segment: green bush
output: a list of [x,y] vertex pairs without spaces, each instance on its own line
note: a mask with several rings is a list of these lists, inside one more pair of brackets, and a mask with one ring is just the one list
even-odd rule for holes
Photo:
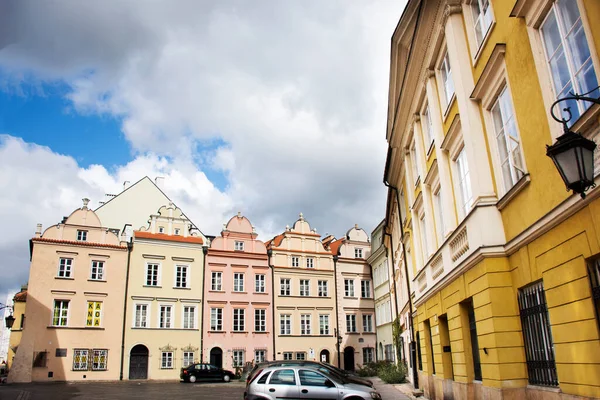
[[384,361],[370,362],[361,367],[359,366],[357,371],[357,375],[363,377],[370,377],[379,375],[380,371],[386,368],[390,365],[393,365],[389,362],[391,361],[383,360]]
[[406,366],[401,362],[400,365],[388,364],[382,367],[379,371],[378,375],[384,382],[389,383],[403,383],[405,380],[407,372]]

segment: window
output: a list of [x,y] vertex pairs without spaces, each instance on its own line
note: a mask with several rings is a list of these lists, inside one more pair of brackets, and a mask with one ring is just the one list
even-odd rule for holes
[[361,248],[355,248],[355,258],[363,258],[363,249]]
[[518,298],[528,373],[529,383],[535,385],[558,386],[558,381],[554,353],[554,348],[543,282],[539,282],[519,290]]
[[245,309],[233,309],[233,331],[238,332],[243,332],[245,329]]
[[216,291],[221,291],[222,289],[222,272],[212,272],[211,275],[211,290]]
[[303,386],[327,387],[326,383],[329,379],[321,374],[317,372],[310,370],[299,370],[298,372],[300,383]]
[[361,283],[361,297],[364,298],[371,298],[371,288],[370,281],[368,280],[362,280]]
[[478,48],[482,43],[492,22],[492,17],[490,5],[488,0],[473,0],[471,3],[471,10],[477,45]]
[[374,349],[372,348],[363,348],[363,363],[367,363],[374,362]]
[[291,259],[292,263],[292,267],[299,267],[299,257],[297,256],[292,256]]
[[306,267],[309,268],[314,268],[314,258],[310,257],[309,256],[306,260]]
[[162,328],[172,328],[172,306],[168,305],[162,305],[161,307],[160,305],[159,320],[159,327]]
[[86,327],[101,327],[102,307],[102,302],[88,301],[87,306]]
[[108,350],[106,349],[94,349],[93,352],[92,366],[92,370],[100,371],[107,370],[107,362]]
[[159,264],[147,264],[146,269],[146,286],[158,286],[159,284]]
[[310,280],[306,280],[302,279],[300,281],[300,296],[310,296]]
[[183,328],[186,329],[195,329],[196,315],[196,307],[194,306],[184,306],[183,309]]
[[160,226],[159,229],[159,233],[164,233],[164,227]]
[[69,300],[54,300],[54,308],[52,324],[54,326],[68,326],[68,318]]
[[92,261],[90,277],[91,280],[103,280],[104,278],[104,262],[102,261]]
[[284,369],[280,370],[275,370],[272,374],[271,378],[268,385],[273,385],[277,384],[282,385],[292,385],[292,386],[296,385],[294,370],[290,369]]
[[416,145],[414,141],[413,141],[410,147],[410,160],[412,172],[412,178],[416,186],[416,184],[419,178],[418,165],[417,156]]
[[[268,371],[262,375],[258,380],[257,383],[260,384],[266,384],[267,380],[269,377],[271,373],[271,371]],[[284,357],[285,355],[287,353],[284,353]]]
[[180,230],[179,228],[175,228],[174,231],[174,235],[180,235]]
[[88,361],[89,349],[74,349],[73,356],[73,371],[88,371]]
[[425,151],[427,152],[434,140],[433,128],[433,124],[429,106],[427,103],[424,108],[421,121],[422,121],[422,127],[425,147]]
[[301,330],[301,335],[310,335],[311,333],[311,315],[309,314],[301,314],[300,322]]
[[[577,1],[567,0],[556,0],[553,4],[545,20],[540,27],[540,31],[550,72],[556,98],[566,97],[570,92],[581,94],[589,92],[598,87],[598,82],[591,57],[588,41],[585,34]],[[592,104],[587,102],[570,100],[562,108],[569,107],[573,117],[572,121],[576,121],[580,116]],[[587,96],[591,97],[598,97],[600,93],[596,90]]]
[[497,145],[504,185],[504,192],[508,191],[524,174],[519,136],[516,124],[511,97],[505,86],[492,108],[491,112],[493,119]]
[[407,218],[406,205],[406,201],[404,191],[403,189],[400,193],[400,207],[401,217],[403,221]]
[[266,350],[255,350],[254,353],[254,363],[261,363],[266,361]]
[[388,344],[384,346],[385,358],[385,360],[389,360],[390,361],[395,362],[395,354],[393,350],[393,346],[394,345]]
[[455,91],[449,59],[447,51],[446,51],[439,69],[443,86],[444,100],[445,101],[444,106],[448,107],[454,95],[454,91]]
[[259,274],[255,275],[255,292],[260,293],[264,293],[265,291],[265,275],[263,274]]
[[293,353],[291,352],[283,352],[283,360],[293,360]]
[[245,361],[244,360],[244,350],[233,350],[233,367],[241,367],[243,366]]
[[162,352],[161,355],[161,369],[172,369],[174,368],[173,361],[173,352]]
[[254,310],[255,318],[255,326],[254,330],[257,332],[266,332],[266,309],[256,309]]
[[346,279],[344,280],[345,296],[348,297],[354,297],[354,281],[351,279]]
[[465,304],[469,322],[470,337],[474,371],[474,376],[475,380],[482,381],[482,374],[480,358],[479,351],[477,331],[474,310],[473,306],[472,301],[469,301]]
[[362,316],[363,326],[363,331],[366,332],[373,332],[373,320],[372,315],[364,315]]
[[280,281],[280,292],[281,296],[290,296],[290,278],[281,278]]
[[221,331],[223,330],[222,321],[223,313],[223,309],[221,308],[211,308],[211,331]]
[[183,352],[183,367],[187,367],[188,366],[194,364],[194,352]]
[[438,248],[443,243],[444,235],[444,230],[445,230],[443,218],[443,207],[441,187],[438,187],[433,196],[434,217],[435,219],[436,232],[438,236]]
[[72,274],[72,265],[73,259],[69,258],[60,258],[59,261],[58,277],[65,278],[70,278]]
[[425,264],[429,254],[429,249],[428,236],[426,222],[425,218],[425,214],[423,212],[419,218],[419,226],[420,230],[421,244],[423,256],[423,264]]
[[329,315],[319,315],[319,334],[322,335],[329,335],[330,331],[329,324]]
[[87,231],[81,230],[77,230],[77,241],[87,241]]
[[242,273],[234,273],[234,284],[233,291],[236,292],[244,292],[244,274]]
[[592,296],[594,301],[597,319],[600,327],[600,259],[596,259],[588,264],[588,269],[592,291]]
[[328,281],[324,280],[319,280],[318,283],[318,296],[321,297],[327,297],[328,295]]
[[349,332],[356,332],[356,315],[352,314],[348,314],[347,316],[346,314],[346,331]]
[[135,307],[135,314],[134,327],[139,328],[144,328],[148,327],[147,314],[148,316],[148,305],[146,304],[136,304]]
[[301,361],[306,360],[306,353],[304,352],[296,352],[295,355],[295,359]]
[[188,266],[181,265],[177,265],[176,268],[176,279],[175,279],[177,288],[187,288],[188,286]]
[[291,333],[291,315],[287,314],[284,314],[280,315],[280,334],[283,335],[290,335]]
[[244,251],[244,242],[242,241],[235,241],[234,250],[237,251]]
[[470,176],[465,149],[463,148],[458,155],[455,161],[456,167],[456,171],[458,175],[458,191],[460,194],[460,210],[463,217],[467,215],[471,208],[473,203],[470,180]]

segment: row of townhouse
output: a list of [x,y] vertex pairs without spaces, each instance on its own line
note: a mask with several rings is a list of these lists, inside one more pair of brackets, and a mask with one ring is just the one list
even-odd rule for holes
[[[554,106],[554,112],[569,120],[562,126],[552,116],[553,102],[575,92],[599,99],[600,61],[600,3],[596,0],[409,0],[392,37],[387,137],[388,149],[384,180],[389,189],[383,235],[390,265],[387,276],[397,293],[395,304],[405,339],[402,344],[411,381],[431,399],[534,398],[565,399],[600,397],[600,189],[592,188],[585,198],[566,190],[545,148],[560,138],[566,128],[598,142],[600,130],[600,105],[571,99]],[[592,182],[599,184],[600,157],[595,156]],[[375,286],[385,282],[374,269]]]
[[59,223],[43,230],[39,224],[31,244],[31,263],[25,310],[15,324],[9,380],[13,382],[79,380],[150,379],[178,379],[180,368],[196,362],[205,362],[230,370],[248,363],[279,359],[320,360],[350,370],[375,359],[375,318],[370,267],[366,260],[370,252],[369,237],[356,225],[341,240],[330,236],[322,239],[301,215],[293,226],[266,243],[259,240],[255,229],[247,218],[239,214],[230,219],[217,237],[206,236],[167,197],[151,179],[144,178],[94,210],[88,209],[88,201]]

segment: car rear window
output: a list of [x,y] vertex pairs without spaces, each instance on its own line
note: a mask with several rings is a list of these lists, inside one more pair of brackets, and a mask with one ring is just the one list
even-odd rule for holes
[[267,371],[266,373],[261,376],[257,382],[259,384],[265,384],[267,380],[271,373],[271,371]]
[[283,369],[281,370],[277,370],[273,372],[270,379],[269,384],[296,385],[294,370],[290,369]]

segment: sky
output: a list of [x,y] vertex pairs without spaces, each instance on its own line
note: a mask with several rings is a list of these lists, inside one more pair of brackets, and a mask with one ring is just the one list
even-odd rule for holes
[[382,181],[386,150],[385,133],[391,36],[404,7],[406,0],[305,0],[301,1],[253,0],[157,0],[84,2],[77,0],[7,0],[0,2],[0,219],[0,298],[15,291],[29,279],[29,243],[37,222],[48,228],[81,205],[81,198],[88,197],[95,208],[107,193],[119,193],[125,180],[134,182],[143,177],[163,176],[166,194],[207,234],[218,235],[223,224],[239,210],[249,218],[265,241],[294,223],[301,211],[316,231],[341,236],[356,223],[370,233],[384,217],[386,194]]

